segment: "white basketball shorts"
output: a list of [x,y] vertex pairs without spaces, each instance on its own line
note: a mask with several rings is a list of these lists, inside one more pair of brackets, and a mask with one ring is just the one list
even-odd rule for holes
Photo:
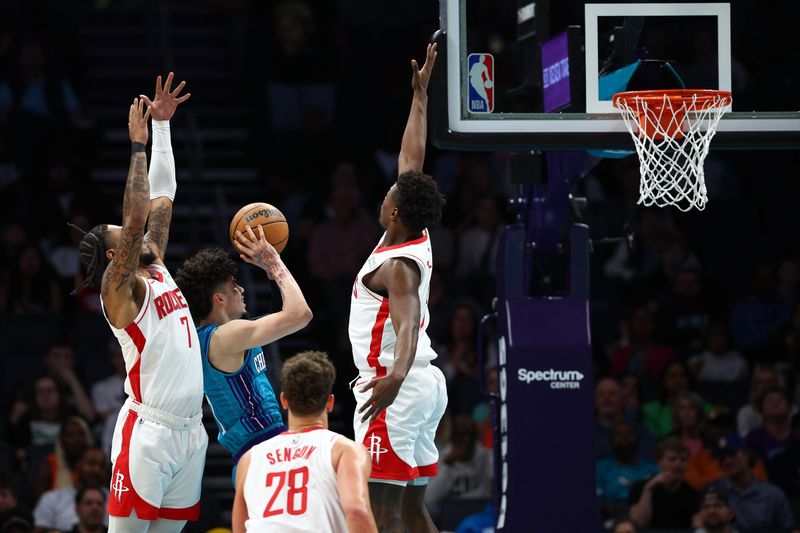
[[413,366],[404,381],[395,401],[372,422],[361,422],[362,413],[357,412],[371,396],[372,389],[360,393],[360,388],[375,376],[362,372],[356,381],[353,391],[357,406],[354,415],[355,442],[362,442],[370,454],[372,461],[371,479],[407,482],[420,477],[434,477],[437,473],[438,451],[434,442],[436,431],[447,405],[446,381],[441,371],[434,365],[429,364],[422,366]]
[[154,520],[161,518],[172,520],[195,520],[199,519],[201,486],[208,440],[201,413],[189,419],[178,417],[140,404],[129,399],[120,411],[114,434],[111,456],[113,466],[108,503],[108,515],[119,517],[129,517],[133,509],[140,520]]

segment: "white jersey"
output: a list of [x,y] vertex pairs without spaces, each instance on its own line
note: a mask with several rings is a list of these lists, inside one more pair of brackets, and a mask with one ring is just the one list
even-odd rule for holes
[[124,388],[127,395],[134,401],[178,417],[190,418],[201,412],[203,395],[202,362],[198,337],[187,305],[182,294],[166,268],[154,264],[146,267],[151,276],[145,279],[146,292],[142,306],[136,318],[124,329],[119,329],[109,324],[122,349],[127,372]]
[[348,528],[338,495],[337,480],[332,461],[332,448],[341,435],[322,428],[299,432],[285,432],[255,446],[250,451],[251,457],[244,485],[244,496],[249,518],[245,523],[247,532],[346,532]]
[[383,237],[358,273],[352,292],[349,325],[349,333],[355,365],[360,371],[375,372],[378,377],[386,374],[393,365],[395,344],[397,339],[389,312],[389,299],[377,294],[366,287],[363,281],[364,276],[374,271],[390,258],[405,258],[413,260],[419,268],[421,276],[419,288],[420,314],[419,334],[414,363],[417,365],[426,364],[437,356],[431,346],[431,342],[426,332],[429,321],[428,301],[431,275],[433,267],[431,245],[428,231],[424,230],[421,238],[398,245],[382,247]]

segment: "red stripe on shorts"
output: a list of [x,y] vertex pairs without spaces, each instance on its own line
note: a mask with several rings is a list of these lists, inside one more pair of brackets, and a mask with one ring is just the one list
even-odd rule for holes
[[142,402],[140,369],[142,356],[146,343],[146,338],[136,323],[134,322],[124,329],[129,336],[139,352],[139,356],[134,364],[128,373],[128,376],[135,401]]
[[200,501],[188,508],[158,508],[146,502],[136,491],[130,476],[130,450],[133,430],[138,419],[136,411],[128,410],[122,432],[122,443],[119,455],[117,456],[112,474],[107,509],[109,515],[119,517],[127,517],[131,515],[131,511],[135,510],[137,518],[141,520],[155,520],[159,518],[164,518],[172,520],[198,520],[200,513]]
[[[133,431],[139,415],[130,409],[125,415],[126,419],[122,431],[122,443],[120,451],[115,461],[111,479],[107,509],[110,516],[125,517],[130,516],[132,509],[136,509],[137,517],[144,520],[151,520],[157,518],[157,511],[150,518],[147,507],[151,507],[138,496],[132,483],[130,475],[130,447]],[[139,502],[144,503],[145,507],[140,506]]]
[[199,519],[201,507],[199,501],[191,507],[183,508],[162,508],[158,510],[158,517],[171,520],[185,520],[196,521]]
[[421,477],[434,477],[438,475],[438,465],[439,464],[435,463],[431,465],[419,466],[418,468],[420,478]]
[[369,355],[368,353],[367,360],[370,367],[375,368],[376,372],[376,377],[382,377],[386,375],[386,368],[379,364],[379,359],[381,352],[381,347],[384,328],[386,322],[389,316],[389,301],[386,297],[382,302],[376,317],[375,323],[372,329]]
[[370,478],[403,481],[408,481],[419,477],[418,469],[407,464],[396,454],[389,439],[386,421],[386,409],[376,419],[371,422],[364,438],[363,443],[371,457],[372,467]]

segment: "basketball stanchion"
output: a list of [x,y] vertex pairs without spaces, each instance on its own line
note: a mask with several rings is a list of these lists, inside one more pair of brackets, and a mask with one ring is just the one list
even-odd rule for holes
[[703,210],[708,202],[704,176],[704,161],[708,153],[711,140],[716,132],[719,121],[724,113],[730,109],[732,100],[730,91],[706,90],[682,90],[669,90],[633,91],[618,93],[613,96],[613,104],[621,113],[627,128],[633,139],[640,164],[640,196],[638,203],[647,206],[655,205],[660,207],[672,205],[685,212],[694,208]]

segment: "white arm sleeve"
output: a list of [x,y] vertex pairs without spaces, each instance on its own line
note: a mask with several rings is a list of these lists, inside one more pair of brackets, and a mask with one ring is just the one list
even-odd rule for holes
[[174,158],[172,151],[169,121],[152,120],[152,154],[149,172],[150,198],[166,197],[173,201],[177,187]]

